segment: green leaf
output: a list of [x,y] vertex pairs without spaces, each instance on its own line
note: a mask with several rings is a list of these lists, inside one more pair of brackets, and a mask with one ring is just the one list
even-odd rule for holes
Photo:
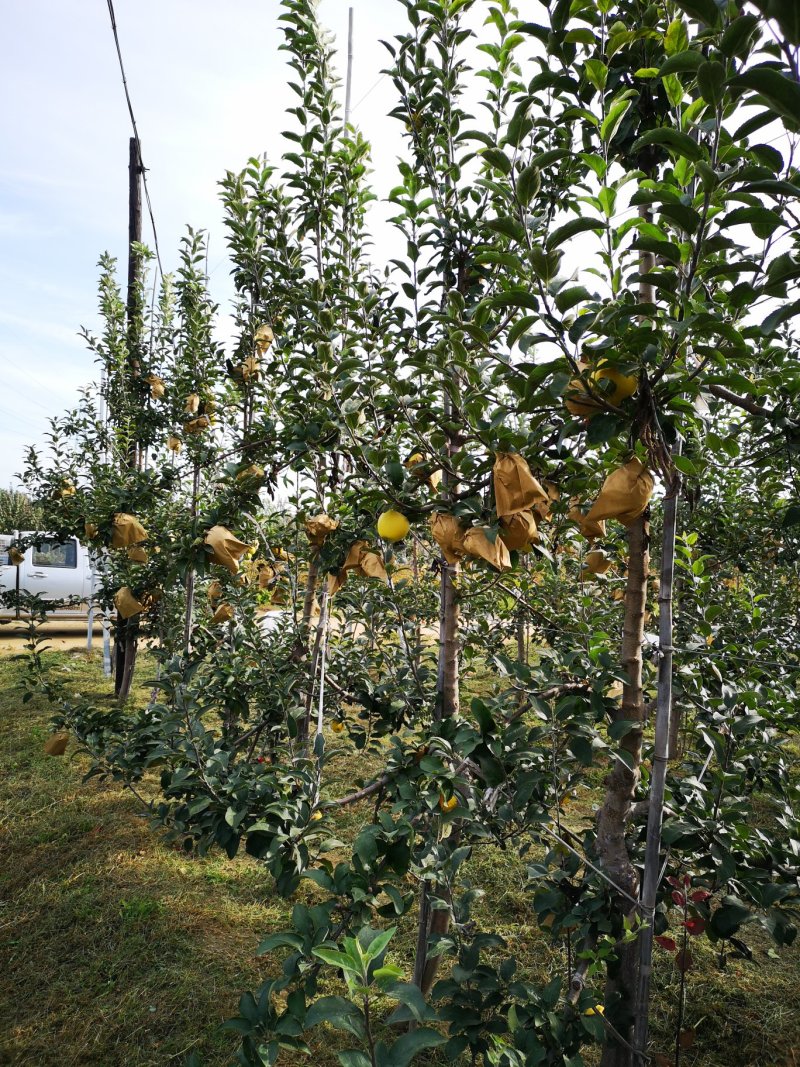
[[712,915],[709,927],[711,932],[719,938],[727,938],[736,933],[743,923],[751,917],[750,909],[735,896],[726,896],[719,907]]
[[371,1067],[371,1062],[367,1054],[359,1050],[344,1050],[336,1053],[338,1059],[342,1067]]
[[579,303],[583,301],[592,299],[592,294],[583,286],[578,285],[560,290],[555,296],[555,303],[559,311],[563,314]]
[[511,162],[503,151],[497,148],[491,148],[485,150],[481,153],[482,157],[494,168],[501,171],[505,175],[510,174],[512,167]]
[[547,249],[555,248],[580,233],[590,231],[599,232],[605,228],[605,222],[589,218],[576,218],[555,229],[548,237],[546,243]]
[[633,730],[641,725],[636,720],[624,719],[619,719],[610,724],[608,731],[609,737],[616,741],[620,740]]
[[800,85],[792,79],[771,68],[763,67],[755,67],[731,79],[727,84],[733,88],[745,88],[757,92],[773,112],[782,117],[790,128],[795,129],[800,125]]
[[640,152],[644,147],[654,144],[663,145],[675,153],[693,161],[701,159],[703,155],[703,150],[692,137],[671,127],[660,127],[648,131],[635,141],[632,146],[632,152]]
[[527,206],[539,190],[541,181],[539,168],[531,164],[524,168],[517,178],[516,187],[517,196],[521,204]]
[[676,5],[690,17],[696,21],[711,27],[716,27],[720,19],[720,10],[717,6],[714,0],[675,0]]
[[362,1011],[352,1002],[340,996],[326,996],[318,999],[308,1009],[305,1020],[305,1027],[310,1028],[324,1022],[336,1028],[348,1031],[363,1040],[365,1032],[364,1027],[365,1020]]
[[624,117],[633,102],[629,99],[619,100],[613,104],[601,125],[600,131],[603,142],[607,143],[611,141],[616,133]]
[[388,996],[400,1001],[400,1006],[395,1010],[387,1021],[389,1025],[401,1022],[431,1022],[437,1020],[437,1013],[426,1001],[419,987],[411,983],[397,983],[385,990]]
[[396,931],[396,926],[377,934],[372,940],[364,951],[366,959],[371,962],[380,956],[387,946]]
[[314,948],[311,953],[328,964],[340,968],[349,973],[356,974],[361,974],[361,967],[345,953],[338,950],[322,948]]
[[401,1036],[391,1047],[388,1051],[388,1055],[382,1060],[383,1067],[408,1067],[416,1055],[425,1049],[438,1047],[448,1039],[437,1031],[427,1027],[423,1027]]
[[664,45],[668,57],[684,51],[688,48],[689,40],[688,31],[685,22],[681,19],[675,19],[668,26],[664,39]]
[[697,71],[698,87],[703,98],[707,103],[715,107],[722,101],[722,91],[725,81],[725,67],[719,61],[710,61],[702,64]]
[[703,55],[699,51],[689,50],[684,50],[668,57],[662,66],[658,69],[658,76],[663,77],[675,73],[696,72],[703,63],[704,59]]
[[493,231],[508,237],[520,243],[525,242],[525,230],[522,224],[516,219],[507,216],[488,220],[486,223],[487,227]]
[[608,68],[605,63],[598,59],[587,59],[584,64],[584,70],[588,81],[597,89],[602,92],[606,84],[608,73]]

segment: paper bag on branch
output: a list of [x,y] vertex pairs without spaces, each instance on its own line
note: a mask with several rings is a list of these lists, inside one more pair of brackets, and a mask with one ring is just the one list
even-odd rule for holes
[[196,414],[199,409],[201,399],[199,394],[191,393],[186,398],[184,410],[186,414]]
[[60,756],[65,753],[69,739],[69,734],[63,730],[50,735],[44,746],[45,755]]
[[235,616],[234,608],[228,602],[222,602],[216,609],[210,621],[214,625],[233,620]]
[[603,550],[598,549],[587,552],[584,562],[586,570],[593,574],[603,574],[607,572],[612,565],[612,561]]
[[175,435],[169,435],[167,441],[167,446],[169,450],[177,454],[182,450],[182,442],[180,438]]
[[214,601],[221,599],[224,594],[224,590],[222,584],[219,579],[214,579],[209,584],[206,591],[207,598],[213,605]]
[[239,569],[238,561],[251,549],[250,545],[237,539],[228,529],[220,525],[214,525],[207,533],[203,542],[211,548],[212,561],[226,568],[232,574],[237,574]]
[[362,540],[354,543],[350,548],[343,565],[337,574],[328,574],[328,590],[329,596],[333,596],[345,584],[348,575],[351,571],[358,576],[378,579],[384,582],[388,582],[388,576],[381,558],[378,554],[368,549],[368,542]]
[[148,562],[149,557],[145,548],[139,545],[128,547],[127,552],[128,559],[133,562],[144,564]]
[[166,389],[163,379],[157,375],[151,374],[144,379],[150,386],[151,399],[160,399],[164,397]]
[[210,427],[211,423],[210,417],[206,415],[202,415],[187,422],[184,427],[184,432],[190,434],[197,434]]
[[501,519],[501,528],[499,536],[510,551],[528,550],[538,539],[536,520],[532,511],[521,511]]
[[439,546],[446,561],[451,565],[458,563],[465,553],[464,539],[465,529],[456,517],[445,513],[435,513],[430,517],[431,534]]
[[442,473],[440,469],[435,469],[431,470],[429,463],[423,453],[418,452],[413,454],[404,462],[404,466],[412,475],[421,481],[425,481],[432,490],[436,491],[441,483],[442,477]]
[[605,537],[606,533],[605,521],[590,519],[581,511],[579,507],[573,506],[568,513],[568,518],[579,526],[581,534],[588,540]]
[[242,488],[252,491],[256,491],[263,485],[265,474],[264,468],[259,465],[254,463],[236,473],[236,481]]
[[99,533],[99,528],[96,523],[85,522],[84,529],[85,539],[89,541],[95,539]]
[[654,485],[654,479],[638,458],[634,457],[607,477],[597,498],[587,514],[586,521],[600,521],[608,519],[616,519],[626,526],[630,526],[644,511],[650,500]]
[[560,499],[560,493],[557,487],[552,482],[546,481],[543,486],[548,498],[542,501],[538,501],[533,505],[532,510],[538,521],[542,521],[547,520],[550,516],[552,504]]
[[339,525],[339,521],[333,519],[324,512],[306,520],[305,526],[309,541],[312,546],[317,548],[321,547],[328,535],[337,529]]
[[139,614],[145,610],[145,604],[136,598],[129,587],[125,586],[120,588],[114,596],[113,600],[116,608],[123,619],[127,619]]
[[113,548],[126,548],[147,540],[149,534],[135,516],[125,513],[116,513],[113,520],[111,544]]
[[20,566],[24,561],[24,553],[17,548],[12,546],[9,550],[8,553],[11,564],[15,566]]
[[505,453],[497,452],[493,472],[496,514],[501,518],[524,511],[529,511],[537,504],[549,504],[549,499],[546,492],[532,474],[527,463],[519,453]]
[[248,356],[239,367],[242,379],[246,383],[254,382],[258,380],[260,373],[260,364],[258,359],[254,356]]
[[510,557],[508,549],[499,536],[492,542],[488,537],[484,528],[480,527],[471,527],[464,536],[464,549],[470,555],[484,559],[495,569],[501,572],[512,569]]
[[271,327],[267,324],[261,324],[254,333],[254,340],[256,349],[259,355],[263,356],[268,350],[274,339],[274,333]]

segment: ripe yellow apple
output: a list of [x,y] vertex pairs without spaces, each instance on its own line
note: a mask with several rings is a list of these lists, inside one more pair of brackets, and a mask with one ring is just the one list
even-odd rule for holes
[[377,524],[377,531],[379,536],[386,541],[395,542],[402,540],[408,533],[410,529],[410,524],[407,518],[401,513],[395,510],[388,510],[380,515]]
[[[612,381],[613,388],[606,393],[601,387],[594,390],[612,405],[617,406],[636,392],[639,384],[638,377],[634,375],[627,375],[602,361],[599,365],[589,376],[589,383],[596,388],[602,380]],[[588,392],[582,379],[574,379],[570,382],[565,399],[565,405],[572,414],[581,415],[592,415],[601,409],[601,404]]]

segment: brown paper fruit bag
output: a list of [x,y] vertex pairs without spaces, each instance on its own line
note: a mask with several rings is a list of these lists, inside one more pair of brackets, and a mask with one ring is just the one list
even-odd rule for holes
[[165,395],[166,388],[163,379],[157,375],[151,374],[144,379],[150,386],[151,399],[162,399]]
[[311,545],[315,547],[321,547],[328,535],[337,529],[339,525],[339,521],[333,519],[325,513],[321,513],[306,520],[305,527]]
[[214,601],[221,599],[224,594],[223,586],[219,579],[214,579],[209,584],[206,591],[206,595],[209,600],[213,604]]
[[145,604],[136,598],[129,587],[123,586],[115,594],[113,600],[117,610],[124,620],[139,614],[145,610]]
[[220,525],[216,525],[207,532],[204,543],[211,548],[212,561],[217,564],[223,566],[233,574],[238,573],[239,568],[238,561],[252,546],[239,540],[226,528]]
[[502,518],[523,511],[530,511],[535,504],[548,504],[548,496],[540,484],[533,476],[527,463],[520,454],[497,452],[493,472],[495,499],[495,509],[498,516]]
[[573,506],[568,513],[568,518],[579,526],[581,534],[588,540],[605,537],[606,533],[605,521],[590,519],[581,511],[579,507]]
[[445,513],[435,513],[430,517],[431,534],[439,546],[446,561],[451,565],[459,562],[465,554],[464,537],[466,531],[457,518]]
[[499,536],[492,542],[488,537],[484,528],[480,527],[471,527],[464,536],[464,549],[470,555],[484,559],[495,569],[501,572],[510,570],[512,566],[508,549]]
[[352,544],[342,567],[337,574],[329,574],[328,581],[328,588],[329,596],[333,596],[345,583],[350,570],[358,576],[378,579],[384,582],[388,582],[388,576],[381,558],[378,554],[368,549],[368,542],[361,540]]
[[648,504],[652,495],[655,480],[638,458],[634,457],[611,473],[606,479],[597,498],[586,516],[586,521],[602,521],[608,519],[616,519],[626,526],[630,526],[644,511]]
[[222,602],[216,609],[210,621],[214,625],[234,620],[235,615],[234,608],[228,602]]
[[263,356],[268,350],[274,339],[274,333],[272,328],[267,324],[261,324],[255,332],[254,339],[255,346],[258,354]]
[[591,573],[599,575],[607,572],[612,565],[612,561],[603,550],[597,549],[588,552],[585,557],[585,569]]
[[24,562],[24,553],[17,548],[12,546],[8,551],[9,559],[12,565],[19,566]]
[[183,446],[180,438],[175,435],[169,435],[167,441],[167,446],[169,450],[177,454],[181,451]]
[[237,472],[235,480],[243,489],[250,491],[257,491],[264,484],[265,476],[264,468],[257,464],[252,464]]
[[128,547],[127,552],[127,556],[130,561],[138,563],[145,564],[148,562],[149,558],[148,554],[145,548],[139,545]]
[[501,519],[501,528],[499,536],[510,551],[527,551],[538,539],[536,520],[532,511],[522,511]]
[[69,739],[70,734],[62,730],[51,735],[46,742],[44,746],[44,750],[45,754],[53,756],[60,756],[65,753]]
[[190,434],[197,434],[202,432],[210,427],[211,423],[210,417],[206,415],[202,415],[187,422],[184,427],[184,432]]
[[404,467],[409,470],[410,474],[421,481],[426,482],[432,490],[436,491],[441,483],[442,477],[442,473],[440,469],[431,469],[430,465],[426,457],[423,453],[418,452],[411,455],[404,463]]
[[184,412],[188,414],[196,414],[199,409],[201,399],[199,395],[200,394],[192,393],[187,396],[185,403]]
[[113,520],[111,544],[113,548],[126,548],[140,543],[147,540],[149,534],[135,516],[125,513],[116,513]]
[[257,381],[260,375],[260,364],[258,359],[254,356],[247,356],[240,366],[240,371],[243,382],[248,383]]

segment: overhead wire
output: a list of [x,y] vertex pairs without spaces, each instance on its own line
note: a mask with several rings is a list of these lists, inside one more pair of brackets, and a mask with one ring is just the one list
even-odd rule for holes
[[122,80],[126,100],[134,134],[138,160],[138,164],[142,177],[146,203],[153,233],[154,243],[159,272],[163,278],[164,273],[161,259],[156,226],[147,178],[147,172],[143,163],[140,138],[129,90],[124,66],[114,8],[112,0],[107,0],[107,3]]

